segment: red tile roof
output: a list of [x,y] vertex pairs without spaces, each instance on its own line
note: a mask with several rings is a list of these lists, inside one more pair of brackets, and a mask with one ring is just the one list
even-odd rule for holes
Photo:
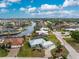
[[24,39],[22,38],[7,38],[6,41],[11,43],[13,45],[22,45],[24,41]]

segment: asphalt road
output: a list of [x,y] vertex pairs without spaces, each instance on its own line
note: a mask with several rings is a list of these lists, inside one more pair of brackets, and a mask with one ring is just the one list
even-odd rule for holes
[[59,39],[61,43],[69,52],[68,59],[79,59],[79,53],[77,53],[75,49],[69,44],[64,40],[60,32],[53,32],[56,36],[58,39],[58,41]]

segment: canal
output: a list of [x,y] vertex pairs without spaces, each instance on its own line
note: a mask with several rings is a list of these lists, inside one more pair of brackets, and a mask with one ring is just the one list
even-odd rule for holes
[[35,28],[36,24],[35,22],[32,22],[31,26],[26,27],[23,29],[26,29],[22,32],[16,35],[19,36],[21,36],[19,37],[26,35],[27,36],[31,34],[32,34],[33,30],[34,32],[34,26]]

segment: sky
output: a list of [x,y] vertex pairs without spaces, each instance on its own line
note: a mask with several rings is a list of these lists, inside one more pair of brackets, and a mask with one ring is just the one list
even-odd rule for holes
[[79,18],[79,0],[0,0],[0,18]]

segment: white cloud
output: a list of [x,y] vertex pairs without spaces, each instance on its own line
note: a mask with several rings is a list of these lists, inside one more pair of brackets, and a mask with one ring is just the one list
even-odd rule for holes
[[64,10],[58,9],[60,10],[56,10],[50,11],[51,10],[45,11],[41,11],[37,13],[41,14],[71,14],[75,11],[73,10]]
[[21,6],[20,11],[25,11],[25,9],[26,8],[22,7]]
[[12,5],[11,1],[12,2],[15,3],[20,1],[22,0],[3,0],[1,1],[0,2],[0,8],[10,6],[8,5]]
[[31,7],[33,8],[28,8],[28,12],[35,12],[37,8],[35,7]]
[[67,18],[68,17],[73,17],[71,16],[75,17],[73,16],[78,16],[78,12],[77,14],[76,11],[72,10],[52,10],[54,11],[50,11],[44,12],[46,11],[35,13],[30,13],[30,15],[38,17],[63,17]]
[[63,7],[72,6],[74,6],[79,5],[79,0],[65,0],[63,4]]
[[41,5],[40,9],[43,10],[48,10],[59,9],[59,7],[55,5],[51,5],[45,4],[43,5]]
[[20,11],[23,11],[27,13],[32,13],[36,11],[38,9],[36,7],[32,7],[26,8],[22,7],[21,6]]
[[[19,9],[21,10],[19,11],[23,11],[27,14],[31,15],[35,17],[35,16],[38,17],[36,16],[41,17],[73,17],[71,16],[75,17],[73,16],[77,17],[79,12],[78,13],[74,10],[68,10],[66,9],[67,10],[63,9],[59,8],[61,7],[65,7],[70,6],[74,5],[72,4],[77,5],[75,4],[76,2],[70,4],[70,2],[64,2],[63,6],[59,6],[53,5],[44,4],[37,8],[35,7],[30,7],[32,6],[24,8],[23,7]],[[68,1],[70,0],[66,0]],[[74,0],[72,0],[72,1],[73,1]],[[78,6],[78,3],[77,4]]]
[[9,2],[18,2],[22,0],[20,0],[6,0]]
[[6,9],[1,9],[0,12],[4,13],[9,11]]
[[7,6],[6,3],[2,2],[1,4],[0,2],[0,7],[6,7]]

